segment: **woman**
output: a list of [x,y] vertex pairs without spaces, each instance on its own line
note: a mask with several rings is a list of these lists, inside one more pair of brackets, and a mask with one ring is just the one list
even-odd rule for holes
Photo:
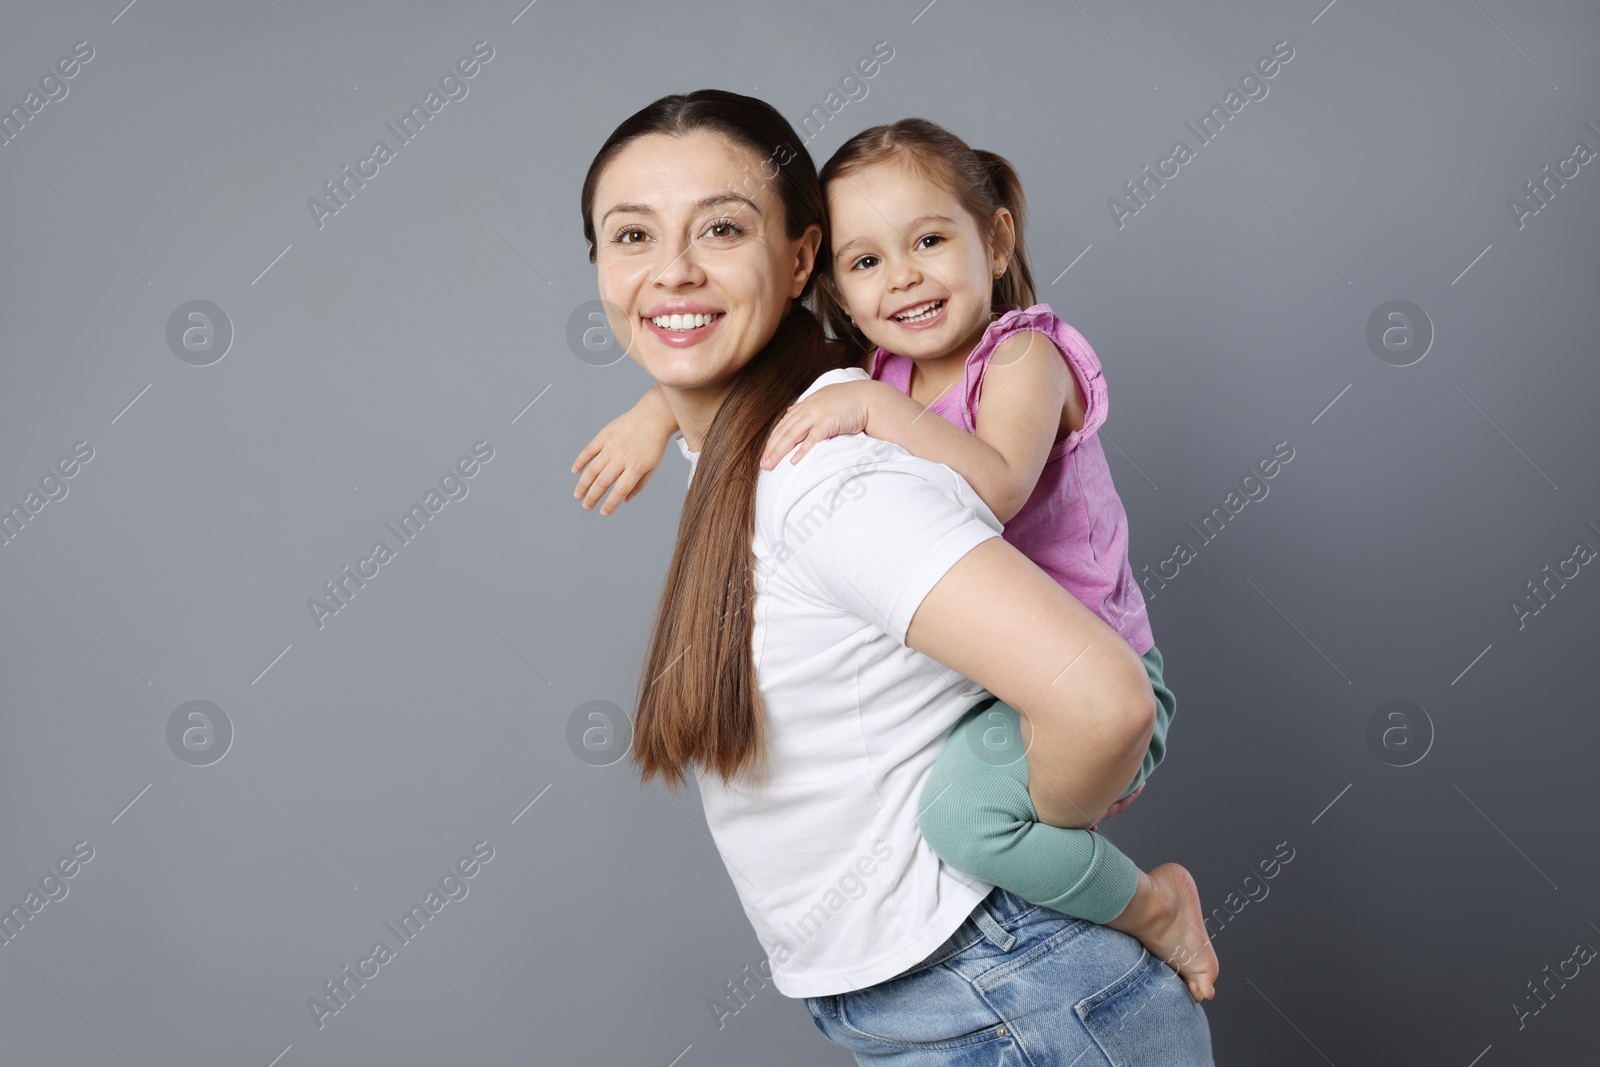
[[[867,1063],[1211,1064],[1207,1020],[1174,972],[1125,934],[1039,907],[944,865],[918,835],[915,801],[944,736],[970,705],[992,693],[1021,712],[1029,745],[1030,791],[1042,820],[1085,827],[1109,807],[1135,772],[1151,735],[1153,696],[1140,660],[1114,631],[1000,537],[1001,524],[957,473],[859,433],[818,443],[799,463],[759,469],[769,431],[790,403],[829,383],[867,375],[830,344],[804,304],[828,226],[813,164],[788,122],[762,101],[705,89],[661,99],[623,122],[600,149],[582,186],[583,226],[611,327],[676,411],[692,476],[642,681],[632,750],[643,780],[695,770],[709,827],[783,994],[804,999],[820,1031]],[[1072,799],[1042,783],[1072,781]],[[1129,907],[1171,906],[1146,894]]]

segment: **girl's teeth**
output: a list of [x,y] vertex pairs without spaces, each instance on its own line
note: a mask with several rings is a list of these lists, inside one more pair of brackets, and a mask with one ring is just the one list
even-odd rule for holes
[[671,314],[652,317],[651,321],[660,328],[678,331],[686,331],[699,328],[708,324],[716,318],[718,314]]
[[899,322],[912,322],[923,321],[933,316],[942,306],[942,301],[934,301],[911,313],[894,316]]

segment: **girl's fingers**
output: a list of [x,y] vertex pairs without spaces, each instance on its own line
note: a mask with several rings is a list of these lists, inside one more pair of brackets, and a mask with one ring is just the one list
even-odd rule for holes
[[596,439],[585,446],[572,465],[571,472],[575,474],[601,449]]
[[775,464],[792,446],[794,441],[799,433],[799,427],[785,427],[781,421],[769,437],[768,444],[763,454],[762,465],[770,469],[769,464]]
[[596,464],[591,464],[584,469],[574,490],[574,496],[579,499],[583,498],[593,481],[599,473],[600,465]]
[[624,503],[630,501],[643,489],[654,473],[654,467],[644,473],[637,481],[624,499]]
[[[614,456],[601,451],[598,457],[592,457],[584,469],[574,490],[574,496],[581,499],[589,495],[597,479],[603,476],[617,462]],[[604,484],[596,492],[603,492]],[[593,503],[592,498],[589,503]]]
[[834,436],[839,432],[837,427],[831,428],[821,424],[813,424],[806,429],[803,446],[793,458],[792,462],[796,463],[817,444]]
[[618,476],[623,468],[623,464],[618,460],[612,460],[606,464],[604,470],[597,476],[585,495],[583,505],[586,511],[592,509],[596,503]]
[[637,482],[637,478],[630,477],[628,471],[624,470],[622,474],[613,484],[610,494],[600,509],[601,516],[608,516],[622,503],[628,500]]

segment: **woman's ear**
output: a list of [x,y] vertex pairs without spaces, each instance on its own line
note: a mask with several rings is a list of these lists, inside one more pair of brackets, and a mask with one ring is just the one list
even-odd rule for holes
[[790,299],[799,298],[815,268],[821,239],[821,224],[813,223],[805,230],[796,243],[795,260],[791,283]]
[[996,209],[992,222],[991,258],[993,276],[999,278],[1004,274],[1016,245],[1015,222],[1008,208],[1001,207]]

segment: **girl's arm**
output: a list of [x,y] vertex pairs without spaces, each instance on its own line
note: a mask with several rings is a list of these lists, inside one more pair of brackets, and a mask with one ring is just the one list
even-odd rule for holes
[[1063,409],[1071,396],[1073,429],[1082,426],[1083,399],[1076,381],[1051,339],[1030,329],[1007,338],[994,351],[985,374],[976,436],[965,432],[884,382],[851,382],[828,385],[793,407],[775,427],[761,465],[769,469],[798,442],[801,446],[791,462],[796,462],[817,442],[839,433],[860,432],[898,444],[917,456],[943,464],[961,474],[1002,523],[1009,521],[1031,496],[1059,430]]
[[630,500],[646,484],[661,461],[673,433],[679,429],[675,414],[660,390],[652,387],[632,409],[608,423],[581,451],[571,468],[572,473],[584,471],[574,492],[588,511],[613,486],[610,496],[601,507],[601,515],[608,515],[622,502]]

